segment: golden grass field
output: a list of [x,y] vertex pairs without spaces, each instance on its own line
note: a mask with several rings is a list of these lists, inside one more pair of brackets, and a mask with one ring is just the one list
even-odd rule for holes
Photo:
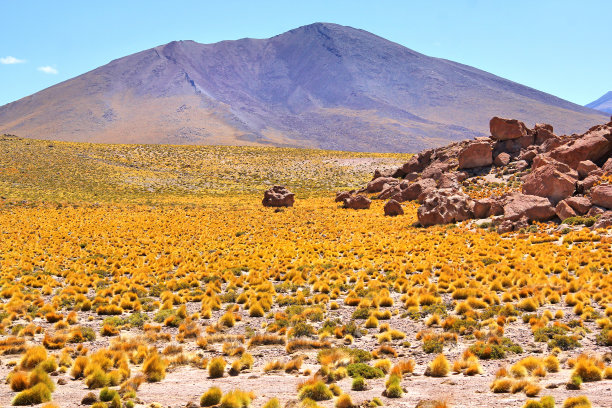
[[[375,201],[369,211],[344,210],[333,200],[335,191],[363,186],[375,168],[394,167],[406,161],[410,155],[356,153],[253,147],[155,146],[101,145],[53,142],[4,137],[0,141],[0,377],[0,406],[42,404],[47,407],[91,405],[95,408],[147,406],[293,407],[414,406],[420,401],[435,399],[431,407],[553,407],[599,407],[612,407],[612,274],[612,235],[607,231],[542,224],[520,234],[500,235],[488,229],[464,225],[415,228],[417,203],[406,203],[404,217],[383,217],[382,202]],[[295,207],[279,210],[261,207],[262,191],[274,184],[284,184],[297,195]]]

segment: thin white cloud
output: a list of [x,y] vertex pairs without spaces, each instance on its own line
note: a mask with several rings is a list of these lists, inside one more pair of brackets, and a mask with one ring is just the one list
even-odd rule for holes
[[27,61],[20,59],[16,58],[12,56],[6,56],[8,57],[4,57],[0,58],[0,63],[3,64],[7,65],[14,64],[24,63]]
[[42,67],[38,67],[38,71],[42,72],[46,74],[57,74],[59,73],[58,70],[50,66],[40,66]]

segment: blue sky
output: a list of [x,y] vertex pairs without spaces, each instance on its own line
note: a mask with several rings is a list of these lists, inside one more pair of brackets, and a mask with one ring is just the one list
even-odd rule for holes
[[612,38],[609,19],[612,14],[612,0],[565,1],[494,1],[466,0],[444,1],[339,0],[281,1],[252,0],[196,1],[115,0],[95,1],[0,0],[1,31],[0,40],[0,106],[83,73],[123,56],[175,40],[193,40],[204,43],[247,37],[266,38],[296,27],[320,21],[347,25],[366,30],[425,54],[461,62],[580,104],[591,102],[612,89]]

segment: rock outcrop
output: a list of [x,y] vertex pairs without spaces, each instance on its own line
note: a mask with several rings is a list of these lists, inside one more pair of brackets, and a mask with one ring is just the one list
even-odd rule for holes
[[486,141],[475,141],[470,143],[460,151],[458,157],[459,169],[468,169],[489,166],[493,164],[492,153],[492,148],[490,143]]
[[528,135],[528,130],[524,123],[514,119],[506,119],[497,117],[493,117],[490,121],[490,126],[491,138],[498,141],[518,139]]
[[575,184],[577,180],[566,173],[559,172],[553,165],[545,165],[533,171],[523,178],[523,185],[522,190],[524,194],[545,197],[549,199],[554,204],[568,197],[572,196],[576,188]]
[[504,212],[504,220],[517,221],[524,217],[530,221],[548,221],[556,215],[553,207],[548,199],[540,196],[520,194],[518,193],[508,196],[505,200],[503,208]]
[[262,203],[264,207],[292,207],[294,203],[295,199],[295,194],[291,193],[286,187],[276,185],[264,192],[264,197]]
[[[440,148],[425,150],[415,155],[405,164],[394,170],[376,171],[371,182],[361,191],[379,194],[374,198],[391,200],[385,207],[385,213],[390,214],[401,208],[400,202],[415,200],[422,204],[418,211],[419,222],[425,226],[460,221],[471,218],[493,218],[500,231],[514,231],[534,221],[546,221],[556,217],[563,219],[574,216],[599,214],[612,207],[612,186],[605,174],[612,174],[612,122],[593,127],[581,135],[555,135],[550,124],[536,124],[532,130],[518,120],[495,117],[490,120],[491,137],[453,143]],[[488,184],[503,185],[511,192],[499,197],[471,199],[463,191],[477,191]]]

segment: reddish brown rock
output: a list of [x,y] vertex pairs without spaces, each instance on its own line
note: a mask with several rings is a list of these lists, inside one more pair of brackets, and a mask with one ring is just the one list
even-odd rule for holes
[[459,169],[466,169],[489,166],[492,164],[492,148],[490,142],[480,141],[472,141],[460,151],[458,157]]
[[453,172],[454,173],[444,173],[437,182],[437,187],[440,188],[444,188],[459,189],[459,183],[457,175]]
[[295,194],[291,193],[286,187],[282,186],[274,186],[266,191],[265,191],[263,200],[262,201],[263,206],[268,207],[292,207],[294,203],[295,199]]
[[612,209],[612,184],[608,184],[604,185],[598,185],[592,188],[590,194],[591,198],[591,202],[595,205],[603,207],[608,209]]
[[588,160],[595,162],[609,155],[612,150],[612,141],[611,128],[606,125],[595,127],[580,137],[570,141],[556,148],[549,153],[550,157],[556,160],[566,164],[575,170],[581,161]]
[[577,190],[578,192],[583,194],[589,192],[593,186],[594,186],[598,183],[602,176],[595,174],[594,175],[590,175],[588,176],[583,180],[577,182]]
[[445,224],[462,221],[473,218],[473,214],[471,210],[472,205],[471,200],[468,196],[460,192],[452,190],[437,190],[432,192],[424,199],[423,204],[417,209],[417,214],[420,224],[424,226],[429,226],[439,224]]
[[435,180],[429,178],[425,178],[409,184],[397,194],[392,197],[396,201],[400,202],[416,200],[423,192],[429,189],[435,189],[437,185]]
[[575,217],[577,215],[576,213],[570,205],[564,200],[564,201],[559,202],[555,208],[555,212],[559,218],[559,219],[564,220],[571,217]]
[[442,175],[450,170],[458,164],[446,161],[445,162],[439,161],[441,162],[435,162],[430,165],[425,169],[423,171],[421,175],[423,179],[429,178],[431,179],[438,180]]
[[517,139],[521,148],[521,149],[525,149],[530,147],[530,146],[534,145],[535,140],[535,136],[531,134],[528,134],[528,135],[520,137],[521,138]]
[[377,193],[382,191],[385,185],[394,185],[400,183],[397,179],[390,177],[380,177],[371,181],[367,184],[366,191],[369,193]]
[[407,183],[403,180],[401,183],[393,185],[386,185],[382,192],[375,197],[377,199],[388,199],[392,197],[401,192],[401,187],[403,183]]
[[568,197],[572,196],[576,188],[576,179],[558,171],[553,165],[548,165],[540,167],[523,177],[523,183],[522,192],[527,195],[533,195],[547,198],[554,204]]
[[533,158],[532,165],[532,170],[535,170],[541,167],[548,166],[553,166],[558,172],[570,174],[574,177],[578,177],[578,173],[572,169],[566,164],[557,161],[544,154],[539,154]]
[[595,229],[612,227],[612,211],[607,211],[603,213],[602,213],[600,217],[595,223],[592,228]]
[[494,164],[498,167],[502,167],[507,166],[510,162],[511,158],[509,154],[505,152],[502,152],[495,157]]
[[524,123],[514,119],[506,119],[497,117],[493,117],[490,122],[490,126],[491,138],[495,140],[500,140],[517,139],[528,135],[528,130],[524,124]]
[[472,210],[474,215],[474,218],[479,219],[487,218],[495,215],[499,215],[503,214],[503,208],[501,204],[497,200],[490,198],[485,198],[483,199],[475,200],[473,206]]
[[554,135],[552,126],[545,124],[536,124],[534,130],[535,136],[534,143],[537,145],[541,145],[548,140],[558,138]]
[[516,221],[525,216],[529,221],[545,221],[555,217],[555,212],[549,200],[543,197],[521,194],[516,193],[507,197],[504,206],[504,219]]
[[577,196],[573,197],[570,197],[564,200],[578,215],[583,215],[587,213],[592,206],[591,200],[586,197],[582,197]]
[[384,208],[384,212],[385,216],[394,216],[403,215],[404,213],[402,206],[400,203],[392,199],[385,204]]
[[516,158],[520,153],[521,149],[521,145],[518,139],[511,139],[505,140],[497,141],[494,146],[493,151],[493,155],[494,157],[502,153],[508,153],[512,159]]
[[350,191],[348,191],[338,192],[336,195],[335,202],[343,202],[345,198],[347,198],[351,196],[354,192],[354,190]]
[[419,177],[418,173],[412,172],[413,173],[409,173],[404,176],[404,180],[409,181],[414,181],[418,179]]
[[609,158],[604,164],[602,167],[603,172],[612,173],[612,158]]
[[523,151],[521,153],[518,157],[519,160],[523,160],[529,163],[532,163],[534,159],[537,155],[538,154],[536,149],[531,148]]
[[540,151],[545,152],[549,152],[563,145],[563,142],[561,138],[555,136],[555,137],[548,139],[541,144],[540,147]]
[[422,172],[425,168],[431,164],[431,158],[434,151],[433,149],[430,149],[419,153],[411,157],[410,160],[401,167],[401,170],[406,174],[415,172],[416,173]]
[[383,170],[376,169],[373,176],[372,181],[382,177],[395,177],[393,176],[396,171],[396,170],[391,169],[387,169]]
[[578,173],[580,178],[584,178],[588,176],[591,172],[599,169],[599,168],[596,164],[589,160],[584,160],[586,161],[582,161],[578,164],[577,171]]
[[588,217],[592,217],[600,215],[606,212],[606,209],[602,207],[594,205],[594,206],[591,207],[586,215]]
[[371,200],[363,195],[353,195],[344,199],[344,207],[350,209],[369,209],[371,204]]

